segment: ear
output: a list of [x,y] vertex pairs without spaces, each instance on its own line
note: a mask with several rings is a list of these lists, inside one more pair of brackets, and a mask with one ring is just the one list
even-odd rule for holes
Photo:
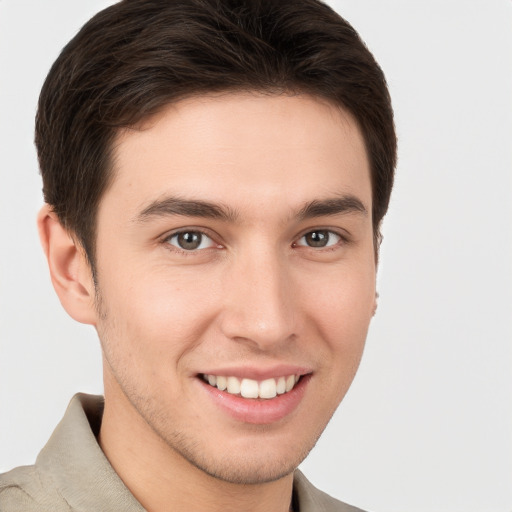
[[82,323],[96,325],[95,290],[91,269],[83,248],[69,233],[62,225],[49,205],[44,205],[40,211],[37,220],[39,234],[42,246],[48,262],[52,283],[62,305],[69,315],[74,319]]
[[377,311],[378,305],[379,293],[377,292],[375,293],[374,304],[372,316],[375,316]]

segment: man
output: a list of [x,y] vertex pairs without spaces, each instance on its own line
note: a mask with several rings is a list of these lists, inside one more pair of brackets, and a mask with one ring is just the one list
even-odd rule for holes
[[388,205],[397,153],[391,106],[383,74],[355,31],[328,7],[317,1],[124,0],[94,16],[65,48],[49,73],[41,94],[36,124],[36,136],[46,203],[37,220],[54,287],[65,309],[75,320],[95,326],[102,346],[105,398],[77,395],[34,466],[16,469],[0,477],[0,510],[171,510],[175,511],[258,510],[357,510],[316,490],[296,469],[314,445],[348,389],[358,367],[375,302],[375,280],[380,224]]

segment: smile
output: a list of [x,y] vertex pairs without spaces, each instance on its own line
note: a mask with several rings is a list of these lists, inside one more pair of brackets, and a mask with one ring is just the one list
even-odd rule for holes
[[274,378],[270,378],[260,381],[247,378],[240,379],[234,376],[220,376],[203,374],[202,377],[209,385],[233,395],[237,395],[245,398],[258,399],[271,399],[289,392],[293,389],[300,379],[300,375],[291,375]]

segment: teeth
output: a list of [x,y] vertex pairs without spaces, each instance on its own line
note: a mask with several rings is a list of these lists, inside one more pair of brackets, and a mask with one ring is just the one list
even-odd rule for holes
[[241,384],[239,379],[235,377],[228,377],[227,380],[227,389],[228,393],[233,394],[239,394],[241,390]]
[[259,397],[267,399],[274,398],[277,394],[277,385],[276,380],[271,378],[266,380],[262,381],[259,386]]
[[231,394],[240,395],[245,398],[252,398],[271,399],[279,395],[286,393],[292,390],[295,385],[300,379],[300,375],[294,375],[284,376],[277,378],[272,378],[260,381],[245,378],[241,380],[233,376],[227,376],[203,375],[203,379],[212,386],[217,388],[222,391],[226,391]]
[[222,376],[218,376],[217,378],[216,387],[220,390],[222,391],[226,389],[227,387],[227,381],[226,377]]
[[276,388],[277,394],[282,394],[286,392],[286,378],[284,377],[280,377],[277,381],[277,386]]
[[295,380],[295,376],[293,375],[287,376],[285,388],[286,392],[290,391],[294,386],[296,381]]
[[240,393],[242,397],[247,398],[258,398],[259,394],[259,389],[258,382],[254,380],[250,379],[243,379],[241,383],[240,389]]

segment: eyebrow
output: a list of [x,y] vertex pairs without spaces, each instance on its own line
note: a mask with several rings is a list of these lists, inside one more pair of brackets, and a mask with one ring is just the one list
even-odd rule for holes
[[175,197],[168,197],[161,200],[157,200],[151,203],[138,214],[135,220],[139,222],[143,222],[155,217],[174,216],[183,216],[207,218],[233,222],[238,218],[237,212],[230,208],[220,204],[216,204],[200,200],[188,200]]
[[311,219],[317,217],[351,213],[361,213],[366,216],[368,213],[366,208],[360,199],[352,195],[342,195],[344,196],[320,200],[314,200],[308,203],[299,211],[298,216],[301,220]]
[[[160,200],[155,200],[141,211],[135,218],[135,222],[145,222],[155,217],[176,216],[183,216],[215,219],[234,223],[239,217],[238,211],[224,205],[201,200],[191,200],[174,197],[167,197]],[[353,213],[361,213],[367,216],[367,210],[361,200],[352,195],[344,195],[339,197],[311,201],[301,208],[295,216],[301,220],[311,219],[317,217]]]

